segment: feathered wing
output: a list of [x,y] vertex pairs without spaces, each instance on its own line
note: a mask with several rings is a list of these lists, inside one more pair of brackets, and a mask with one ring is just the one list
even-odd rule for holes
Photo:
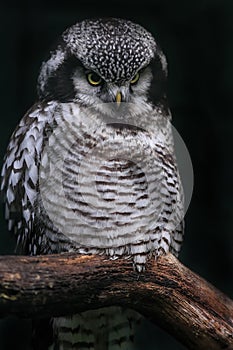
[[[55,236],[48,230],[54,226],[46,215],[41,202],[39,183],[39,175],[41,159],[45,145],[51,133],[55,127],[54,115],[59,108],[57,102],[42,102],[34,105],[22,119],[11,137],[6,153],[1,174],[1,192],[5,206],[5,217],[8,223],[8,227],[9,231],[13,231],[17,240],[16,250],[21,253],[33,255],[40,254],[56,253],[70,249],[70,245],[61,233],[55,231]],[[46,217],[47,223],[46,227],[43,221]],[[55,237],[55,241],[51,240]]]
[[1,175],[1,191],[3,196],[3,200],[5,204],[5,217],[8,223],[8,227],[9,231],[14,231],[17,239],[17,248],[27,254],[33,253],[32,246],[29,246],[29,242],[32,238],[35,215],[34,209],[38,191],[38,175],[39,169],[38,165],[43,143],[44,130],[47,122],[47,115],[43,114],[43,106],[39,104],[35,104],[21,120],[18,126],[11,137],[5,157]]

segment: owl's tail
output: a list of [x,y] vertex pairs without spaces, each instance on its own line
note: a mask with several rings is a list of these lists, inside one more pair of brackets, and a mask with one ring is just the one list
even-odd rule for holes
[[54,332],[56,338],[54,344],[48,349],[51,350],[119,350],[133,350],[134,336],[135,329],[141,318],[139,314],[132,310],[126,309],[115,306],[113,307],[108,307],[96,310],[92,310],[88,311],[68,317],[56,318],[53,320]]

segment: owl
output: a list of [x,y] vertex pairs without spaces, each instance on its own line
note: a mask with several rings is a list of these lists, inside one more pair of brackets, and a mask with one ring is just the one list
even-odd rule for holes
[[[5,214],[9,230],[14,232],[16,239],[16,252],[34,255],[75,251],[81,254],[104,254],[110,259],[124,257],[132,260],[132,268],[140,273],[145,269],[148,258],[171,252],[177,256],[183,239],[183,193],[174,150],[171,123],[171,116],[166,97],[167,64],[165,56],[152,35],[140,25],[127,20],[115,18],[86,19],[65,30],[47,59],[42,64],[38,79],[38,100],[20,121],[10,140],[6,153],[1,175],[1,189],[5,204]],[[53,342],[39,349],[133,349],[133,340],[136,326],[141,316],[134,311],[114,306],[108,308],[88,311],[67,317],[54,318],[49,322],[53,329]]]

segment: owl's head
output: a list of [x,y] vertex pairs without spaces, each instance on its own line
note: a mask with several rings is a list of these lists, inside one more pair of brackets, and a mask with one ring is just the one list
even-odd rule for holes
[[165,84],[167,73],[167,66],[165,57],[151,34],[141,26],[128,20],[111,18],[109,19],[85,20],[69,28],[63,33],[60,41],[55,50],[51,51],[49,59],[42,64],[41,70],[38,81],[38,90],[40,99],[55,100],[62,102],[76,102],[87,107],[106,102],[128,102],[153,106],[161,104],[165,97]]

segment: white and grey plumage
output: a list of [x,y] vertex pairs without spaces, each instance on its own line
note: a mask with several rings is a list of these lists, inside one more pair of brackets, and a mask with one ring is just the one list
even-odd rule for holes
[[[177,256],[182,242],[183,200],[182,189],[174,153],[170,121],[171,117],[166,99],[165,86],[167,75],[167,65],[165,57],[150,33],[139,25],[126,20],[110,19],[85,20],[72,26],[63,33],[56,48],[42,65],[38,81],[38,101],[21,120],[9,143],[2,172],[1,188],[4,195],[6,219],[10,230],[14,230],[17,240],[17,246],[24,254],[44,254],[75,250],[81,253],[106,254],[113,259],[122,256],[131,257],[135,267],[140,273],[145,267],[147,259],[152,253],[155,257],[170,251]],[[63,318],[55,319],[54,324],[58,349],[82,348],[87,349],[130,349],[131,331],[127,331],[126,321],[138,317],[131,312],[118,308],[75,315],[72,319]],[[98,333],[108,328],[108,336],[103,345],[97,345]],[[74,336],[69,329],[85,329],[85,323],[88,331]],[[121,317],[111,319],[110,314],[115,311]],[[98,321],[93,329],[93,319]]]

